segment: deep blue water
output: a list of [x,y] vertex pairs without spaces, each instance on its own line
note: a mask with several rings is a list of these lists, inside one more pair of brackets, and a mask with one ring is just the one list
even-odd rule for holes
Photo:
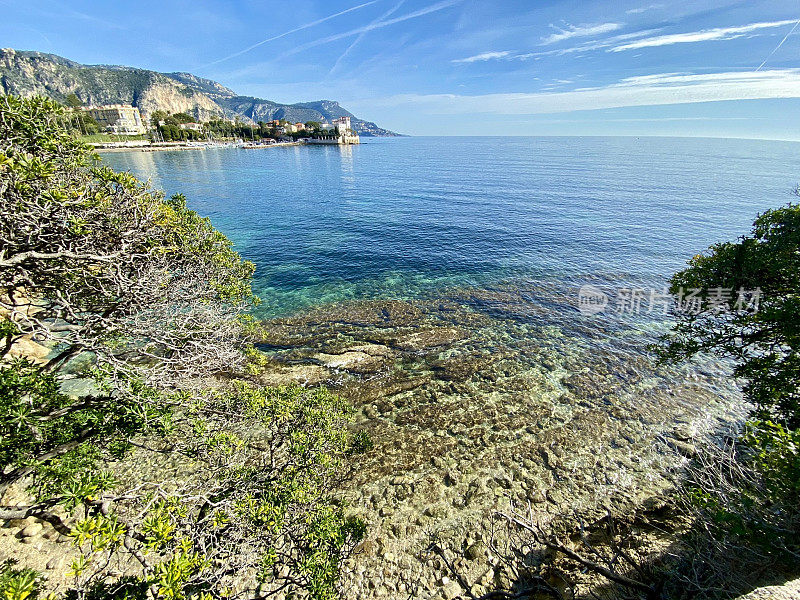
[[800,147],[797,143],[723,139],[498,137],[494,138],[405,138],[368,140],[356,147],[307,147],[108,153],[103,160],[114,168],[128,170],[170,193],[183,192],[192,206],[234,240],[240,253],[257,264],[256,289],[263,299],[262,315],[282,314],[314,304],[352,298],[383,297],[414,297],[448,286],[491,286],[494,282],[531,279],[577,282],[592,279],[660,279],[682,267],[689,258],[715,242],[746,234],[757,212],[792,201],[792,190],[800,180]]

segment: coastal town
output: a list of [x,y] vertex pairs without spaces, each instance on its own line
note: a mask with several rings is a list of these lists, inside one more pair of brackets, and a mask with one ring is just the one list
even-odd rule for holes
[[70,123],[73,129],[97,149],[136,148],[146,150],[235,146],[251,149],[291,145],[351,145],[360,143],[359,135],[353,128],[350,115],[334,119],[330,123],[317,121],[293,122],[282,119],[254,122],[238,117],[231,119],[217,117],[204,122],[187,113],[168,114],[164,111],[155,111],[151,114],[142,115],[136,106],[120,104],[97,106],[80,106],[73,102],[69,115]]

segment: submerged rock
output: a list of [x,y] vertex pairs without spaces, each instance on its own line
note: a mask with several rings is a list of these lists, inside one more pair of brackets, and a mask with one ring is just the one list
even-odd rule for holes
[[94,380],[85,378],[76,378],[62,381],[60,384],[60,391],[65,394],[74,398],[80,398],[99,395],[100,391]]
[[[264,323],[264,349],[271,360],[264,381],[328,385],[360,409],[355,427],[368,431],[376,447],[361,457],[345,492],[352,509],[368,522],[371,541],[355,559],[359,574],[344,582],[349,598],[371,598],[379,588],[389,598],[407,597],[406,586],[411,568],[417,597],[463,593],[456,582],[440,583],[447,572],[421,555],[433,530],[453,549],[465,554],[465,564],[487,588],[497,574],[480,539],[488,533],[492,512],[514,500],[543,515],[569,508],[599,520],[608,508],[623,512],[672,486],[667,470],[683,460],[674,447],[688,453],[686,432],[701,434],[732,415],[738,397],[736,387],[711,371],[683,385],[684,372],[656,367],[644,348],[650,340],[618,323],[598,322],[594,328],[574,319],[574,308],[548,290],[542,303],[531,302],[532,290],[460,290],[430,301],[363,301],[328,306]],[[687,426],[674,430],[678,420]]]
[[455,342],[463,339],[467,336],[467,332],[462,329],[453,327],[440,327],[419,331],[415,331],[401,336],[396,340],[395,345],[404,350],[416,351],[443,346],[447,346]]
[[358,350],[350,350],[339,354],[318,354],[315,358],[321,362],[326,369],[341,370],[357,373],[373,373],[386,367],[388,362],[384,356],[377,356]]

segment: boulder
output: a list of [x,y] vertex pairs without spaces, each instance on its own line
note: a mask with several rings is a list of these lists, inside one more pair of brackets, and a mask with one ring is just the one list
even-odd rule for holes
[[28,538],[36,536],[42,532],[43,528],[41,523],[37,522],[33,522],[22,529],[20,533],[21,537],[24,537]]
[[309,364],[292,365],[280,366],[264,374],[261,378],[264,384],[276,386],[280,385],[295,384],[308,385],[310,386],[317,385],[327,380],[331,377],[331,373],[324,366]]
[[743,596],[738,597],[736,600],[800,600],[800,578],[787,582],[782,585],[778,585],[758,588]]

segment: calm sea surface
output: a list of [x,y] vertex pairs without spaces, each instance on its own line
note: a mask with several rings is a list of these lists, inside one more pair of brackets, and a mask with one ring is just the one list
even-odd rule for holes
[[190,205],[234,240],[240,253],[257,264],[257,288],[263,299],[262,315],[271,316],[322,303],[352,298],[411,297],[455,285],[489,286],[498,281],[528,279],[579,282],[596,277],[613,279],[660,278],[680,268],[692,256],[716,241],[733,239],[747,231],[757,212],[791,201],[791,189],[800,181],[800,144],[767,141],[657,138],[484,138],[408,138],[367,140],[357,147],[298,147],[255,150],[229,149],[105,154],[103,160],[115,168],[130,171],[169,193],[184,192]]

